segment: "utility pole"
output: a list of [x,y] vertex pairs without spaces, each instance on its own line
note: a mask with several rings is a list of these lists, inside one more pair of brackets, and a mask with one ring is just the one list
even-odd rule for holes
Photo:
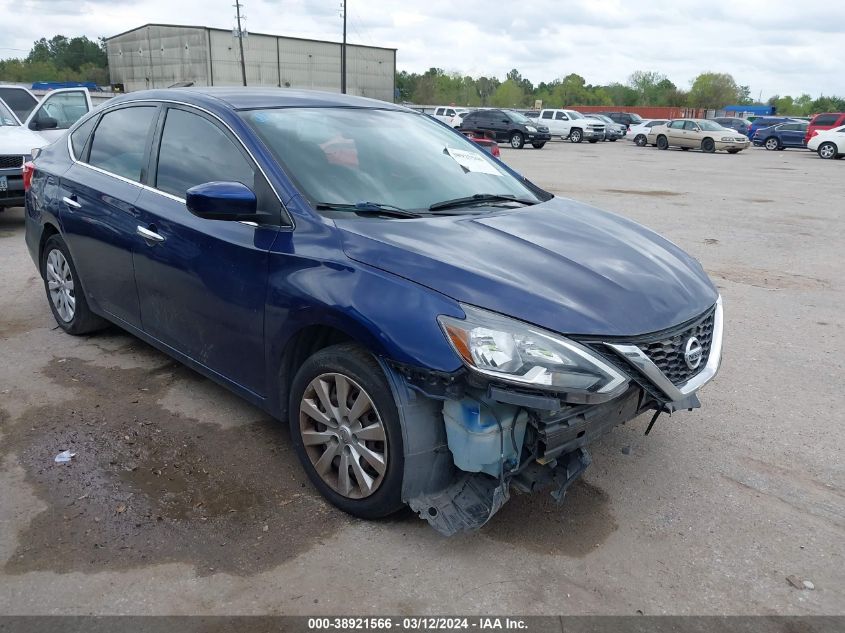
[[[233,6],[236,8],[237,30],[237,35],[239,43],[241,69],[243,86],[247,86],[244,54],[243,41],[245,33],[241,26],[242,15],[240,11],[243,5],[237,0]],[[244,15],[243,19],[245,19]]]
[[341,52],[341,93],[346,94],[347,90],[347,48],[346,44],[347,36],[347,0],[341,0],[341,6],[343,22],[343,40]]

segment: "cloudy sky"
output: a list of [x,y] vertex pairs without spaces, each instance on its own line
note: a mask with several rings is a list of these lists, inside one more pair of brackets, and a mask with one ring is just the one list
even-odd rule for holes
[[[398,48],[397,68],[421,72],[433,66],[467,74],[503,77],[513,67],[536,84],[577,71],[590,83],[624,82],[635,69],[662,72],[684,89],[700,71],[730,72],[740,84],[750,85],[753,97],[803,93],[845,95],[845,3],[841,0],[746,0],[730,2],[687,0],[535,0],[528,2],[468,0],[350,0],[348,34],[350,42]],[[60,33],[66,35],[108,36],[151,22],[198,25],[231,28],[234,20],[233,0],[0,0],[0,57],[25,56],[35,39]],[[337,40],[341,38],[340,0],[244,0],[248,31]]]

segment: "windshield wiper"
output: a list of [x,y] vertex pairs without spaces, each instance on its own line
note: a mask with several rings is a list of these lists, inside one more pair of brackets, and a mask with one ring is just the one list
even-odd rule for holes
[[516,198],[513,194],[474,194],[476,195],[448,200],[435,203],[429,206],[429,210],[432,211],[463,206],[470,206],[487,202],[505,201],[506,202],[515,202],[527,205],[532,205],[537,203],[536,201]]
[[418,218],[423,216],[421,214],[391,205],[372,202],[359,202],[354,204],[342,203],[331,203],[323,202],[314,204],[317,210],[328,210],[347,211],[361,214],[376,215],[382,215],[405,218]]

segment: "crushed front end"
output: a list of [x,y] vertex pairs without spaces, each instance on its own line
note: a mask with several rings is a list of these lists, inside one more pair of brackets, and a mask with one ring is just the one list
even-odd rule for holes
[[[557,338],[547,345],[548,333],[532,329],[525,335],[511,321],[468,309],[468,324],[455,331],[455,319],[446,320],[444,328],[469,366],[456,374],[435,374],[393,364],[389,369],[405,431],[405,476],[402,496],[412,509],[445,536],[480,528],[504,505],[513,489],[524,493],[547,490],[559,501],[591,462],[588,446],[613,428],[646,412],[652,412],[652,425],[659,414],[700,407],[696,391],[715,376],[721,359],[723,317],[721,298],[709,310],[676,327],[656,333],[619,340],[596,337]],[[541,359],[535,364],[525,363],[517,370],[551,384],[532,385],[526,380],[501,379],[491,367],[514,370],[513,357]],[[489,364],[479,369],[469,364],[480,360]],[[422,423],[426,417],[435,424]]]

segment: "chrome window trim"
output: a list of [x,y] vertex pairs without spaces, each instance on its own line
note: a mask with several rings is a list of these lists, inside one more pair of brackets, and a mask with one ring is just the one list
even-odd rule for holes
[[719,369],[721,361],[723,334],[723,314],[722,299],[720,295],[716,301],[714,318],[713,333],[707,364],[700,372],[679,386],[674,385],[642,350],[636,345],[605,343],[606,346],[613,350],[643,374],[672,401],[680,401],[696,391],[715,377]]
[[[278,192],[258,160],[230,126],[224,120],[214,113],[200,106],[175,100],[153,99],[138,99],[124,101],[96,110],[101,118],[110,111],[129,105],[150,105],[167,104],[178,105],[197,110],[206,114],[217,120],[227,129],[249,156],[266,181],[279,202],[289,223],[279,227],[280,229],[295,230],[295,221],[293,217],[288,211]],[[73,151],[71,140],[71,136],[77,126],[81,125],[82,117],[70,130],[66,135],[66,142],[69,155],[73,163],[83,166],[106,175],[111,176],[129,184],[133,184],[143,189],[185,204],[185,199],[148,185],[126,178],[77,159]],[[92,132],[96,132],[96,127]]]

